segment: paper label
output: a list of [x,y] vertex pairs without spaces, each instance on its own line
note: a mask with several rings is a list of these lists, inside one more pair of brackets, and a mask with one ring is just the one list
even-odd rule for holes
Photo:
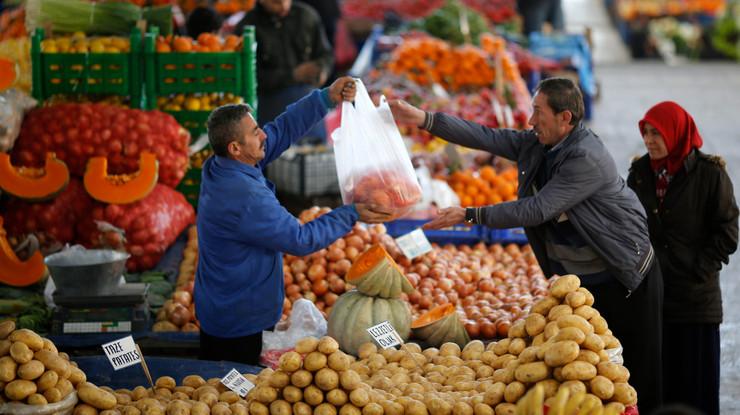
[[241,397],[246,397],[247,393],[255,386],[235,369],[232,369],[222,380],[221,378],[221,383]]
[[387,320],[377,325],[371,327],[367,329],[368,332],[376,343],[385,349],[400,345],[404,342],[394,328]]
[[137,350],[134,340],[132,336],[127,336],[127,337],[104,344],[102,347],[111,364],[116,371],[139,363],[141,362],[141,356]]
[[419,228],[405,235],[403,235],[395,239],[397,244],[407,258],[412,259],[432,251],[432,247],[423,231]]

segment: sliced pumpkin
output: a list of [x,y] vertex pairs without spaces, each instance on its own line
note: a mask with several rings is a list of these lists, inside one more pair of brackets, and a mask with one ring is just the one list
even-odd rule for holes
[[14,167],[11,163],[9,154],[0,152],[0,187],[6,192],[16,197],[31,201],[41,201],[53,198],[65,189],[69,181],[69,170],[64,162],[56,158],[54,153],[47,152],[44,168]]
[[154,154],[143,151],[140,155],[139,171],[133,174],[108,175],[108,161],[106,157],[93,157],[88,162],[83,181],[86,191],[95,199],[102,202],[113,204],[127,204],[136,202],[146,197],[154,188],[158,179],[158,162]]
[[412,322],[411,327],[412,333],[414,337],[423,341],[431,347],[438,347],[447,342],[457,343],[462,348],[471,340],[464,326],[458,316],[454,305],[448,303],[435,307]]
[[369,296],[375,296],[383,298],[399,298],[402,293],[410,293],[415,290],[394,260],[387,252],[383,246],[379,244],[375,244],[359,256],[346,274],[346,279],[348,283],[356,286],[358,291]]
[[31,285],[41,280],[46,274],[46,267],[44,263],[42,254],[37,250],[30,258],[25,261],[20,261],[7,240],[5,229],[3,227],[4,220],[0,216],[0,282],[12,286],[21,287]]

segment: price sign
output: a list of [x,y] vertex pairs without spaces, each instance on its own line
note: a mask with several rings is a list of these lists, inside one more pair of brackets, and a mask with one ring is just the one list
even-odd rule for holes
[[366,329],[376,343],[385,349],[400,345],[403,343],[401,338],[389,321],[385,321],[381,323]]
[[232,369],[222,380],[221,378],[221,383],[241,397],[245,397],[250,390],[255,386],[235,369]]
[[127,336],[127,337],[104,344],[102,347],[111,364],[116,371],[139,363],[142,361],[140,352],[138,350],[132,336]]
[[412,259],[425,254],[431,251],[432,247],[425,235],[423,231],[419,228],[405,235],[399,237],[394,240],[407,258]]

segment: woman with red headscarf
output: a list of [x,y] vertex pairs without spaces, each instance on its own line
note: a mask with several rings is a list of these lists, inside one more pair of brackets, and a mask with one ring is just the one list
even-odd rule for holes
[[710,415],[719,413],[719,368],[720,352],[719,325],[722,320],[722,310],[719,274],[723,262],[727,263],[738,244],[738,209],[733,192],[733,186],[720,157],[706,154],[698,150],[703,142],[692,117],[680,106],[673,102],[662,102],[651,108],[638,124],[648,153],[632,163],[627,184],[635,191],[647,212],[650,237],[657,254],[664,278],[664,314],[663,347],[664,399],[666,403],[679,402],[691,405]]

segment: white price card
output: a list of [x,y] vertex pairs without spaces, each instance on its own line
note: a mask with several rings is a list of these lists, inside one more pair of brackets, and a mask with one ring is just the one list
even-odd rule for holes
[[246,397],[247,393],[255,386],[235,369],[232,369],[222,380],[221,378],[221,383],[241,397]]
[[412,259],[432,251],[432,247],[425,235],[423,231],[419,228],[405,235],[399,237],[394,240],[407,258]]
[[385,349],[400,345],[403,343],[402,339],[393,326],[387,320],[381,323],[366,329],[376,343]]
[[137,364],[141,362],[141,355],[138,350],[132,336],[127,336],[127,337],[104,344],[102,347],[114,370],[118,370]]

